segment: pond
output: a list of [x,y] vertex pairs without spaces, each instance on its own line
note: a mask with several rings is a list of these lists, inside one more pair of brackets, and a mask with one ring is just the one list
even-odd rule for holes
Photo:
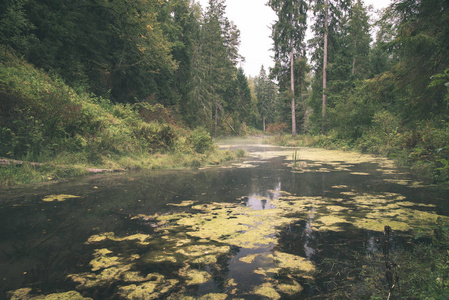
[[360,270],[366,267],[363,257],[381,255],[385,226],[392,228],[391,251],[407,246],[407,240],[419,230],[426,232],[440,218],[448,220],[447,195],[417,181],[405,170],[398,169],[387,159],[357,153],[307,148],[279,148],[247,140],[241,143],[221,144],[221,148],[246,149],[248,154],[245,160],[226,165],[193,170],[145,172],[93,176],[56,183],[5,189],[0,196],[0,299],[81,299],[286,299],[325,298],[333,291],[349,284],[355,288],[349,292],[354,298],[366,288]]

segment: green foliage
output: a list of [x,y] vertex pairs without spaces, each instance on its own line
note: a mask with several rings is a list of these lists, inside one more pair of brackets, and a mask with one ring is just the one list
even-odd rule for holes
[[442,85],[444,85],[446,88],[447,92],[444,98],[444,100],[449,102],[449,69],[446,69],[443,73],[432,76],[431,79],[432,80],[429,86],[432,87],[438,87]]
[[387,155],[397,149],[399,141],[398,137],[399,133],[399,119],[391,113],[387,111],[380,111],[376,112],[373,118],[371,127],[368,131],[362,138],[360,143],[360,147],[365,151],[381,153]]
[[41,165],[1,166],[0,173],[2,180],[1,184],[16,184],[86,174],[86,168],[93,166],[110,169],[137,168],[187,167],[222,162],[235,156],[217,151],[209,134],[204,128],[199,128],[190,134],[188,129],[180,129],[171,111],[159,104],[140,103],[128,104],[113,103],[107,99],[81,92],[77,93],[56,76],[52,77],[8,53],[0,58],[0,94],[3,100],[0,104],[0,156],[27,161],[45,162]]
[[199,153],[206,153],[206,152],[214,149],[214,144],[212,139],[209,133],[206,129],[202,127],[198,127],[191,133],[188,139],[189,141],[192,145],[194,150]]
[[0,3],[0,45],[4,45],[16,50],[21,53],[25,53],[28,49],[30,44],[35,38],[31,31],[35,29],[32,23],[27,19],[24,7],[28,1],[26,0],[5,0]]

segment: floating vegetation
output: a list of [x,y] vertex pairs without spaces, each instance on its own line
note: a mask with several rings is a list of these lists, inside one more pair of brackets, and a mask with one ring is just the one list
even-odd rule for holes
[[139,284],[134,284],[126,286],[123,286],[118,289],[118,294],[126,299],[137,300],[156,299],[160,299],[162,295],[170,291],[179,281],[175,279],[165,279],[164,276],[159,276],[156,280],[143,283]]
[[311,273],[315,271],[315,266],[311,262],[304,258],[299,256],[278,251],[274,251],[272,255],[275,262],[278,267],[284,269],[288,269],[294,273],[303,273],[301,272]]
[[71,291],[59,293],[54,293],[46,295],[31,295],[32,289],[30,288],[22,288],[17,290],[8,292],[8,296],[10,300],[92,300],[92,298],[86,298],[82,296],[79,292],[75,291]]
[[190,200],[185,200],[178,204],[173,203],[169,203],[168,205],[173,206],[183,207],[190,206],[197,202],[198,201]]
[[276,287],[277,290],[284,294],[290,295],[291,296],[297,294],[299,294],[303,289],[303,288],[299,283],[294,280],[292,280],[292,284],[278,284]]
[[267,282],[258,287],[255,288],[253,293],[257,295],[260,295],[270,299],[279,299],[281,298],[280,294],[276,291],[272,285],[272,284]]
[[81,196],[71,195],[64,194],[60,194],[58,195],[49,195],[43,198],[42,201],[47,202],[54,202],[52,201],[62,202],[68,199],[81,198]]
[[195,285],[202,284],[210,280],[213,277],[206,271],[202,271],[190,268],[190,265],[187,264],[184,268],[180,269],[178,273],[180,276],[186,279],[185,284],[188,285]]
[[256,257],[260,256],[260,254],[251,254],[253,255],[248,255],[244,257],[241,257],[239,260],[239,261],[250,264],[256,259]]
[[100,242],[108,240],[119,242],[126,241],[130,241],[134,240],[139,242],[137,243],[141,245],[146,245],[150,244],[149,240],[151,239],[151,236],[146,234],[134,234],[129,236],[121,237],[116,237],[114,233],[112,232],[106,232],[108,233],[103,233],[98,235],[94,235],[90,237],[86,243],[89,244]]
[[129,281],[130,273],[126,273],[134,266],[134,261],[138,260],[141,257],[135,253],[126,257],[112,256],[113,252],[105,248],[100,249],[96,249],[93,254],[94,258],[89,262],[92,272],[87,272],[79,274],[72,274],[67,277],[78,284],[77,288],[82,289],[100,286],[121,280],[126,277],[125,281]]

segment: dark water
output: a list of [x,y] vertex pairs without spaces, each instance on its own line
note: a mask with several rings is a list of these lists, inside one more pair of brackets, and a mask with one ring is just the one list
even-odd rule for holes
[[[360,265],[353,257],[380,254],[383,232],[366,223],[357,223],[358,219],[371,220],[377,216],[381,224],[390,222],[399,228],[406,223],[399,215],[427,212],[431,219],[411,221],[406,230],[394,230],[393,247],[403,248],[414,229],[431,224],[435,215],[448,215],[447,195],[424,185],[412,186],[411,176],[406,174],[387,174],[381,171],[377,161],[357,162],[343,161],[344,169],[338,169],[327,160],[316,165],[308,159],[309,167],[301,172],[292,171],[292,149],[287,149],[289,157],[273,155],[249,158],[247,164],[225,168],[217,167],[202,170],[147,172],[94,176],[57,183],[2,190],[0,197],[0,300],[12,296],[6,292],[30,287],[29,295],[43,295],[73,291],[94,299],[117,299],[137,297],[123,291],[122,287],[150,282],[158,284],[152,297],[177,299],[187,296],[198,298],[207,295],[213,299],[233,298],[256,299],[292,299],[324,297],[353,276],[356,285]],[[254,216],[249,210],[266,212],[280,207],[279,201],[292,208],[285,208],[280,217],[287,219],[279,224],[273,216],[262,217],[239,232],[244,234],[259,226],[269,226],[259,245],[256,237],[251,241],[230,239],[229,229],[222,235],[205,231],[212,228],[202,226],[215,218],[213,210],[222,211],[222,206],[207,211],[193,205],[228,203],[229,223],[243,215]],[[93,278],[111,266],[107,264],[94,270],[91,264],[97,249],[107,249],[124,264],[115,264],[126,269],[107,279],[84,285],[69,276],[74,274],[86,278]],[[226,246],[224,251],[208,256],[210,251],[199,257],[210,257],[212,261],[195,261],[177,250],[199,245],[213,249]],[[279,253],[300,257],[314,266],[313,272],[285,267]],[[112,238],[93,243],[87,243],[90,237],[113,232],[115,237],[124,237],[140,234],[149,234],[148,243],[139,244],[136,240],[116,240]],[[171,220],[164,225],[160,216],[170,216],[183,213],[189,221],[195,214],[205,219],[191,226]],[[144,277],[148,274],[160,274],[161,280],[153,278],[125,280],[125,271],[132,271]],[[43,202],[45,196],[61,194],[80,196],[59,202]],[[189,282],[193,275],[185,275],[182,270],[201,272],[207,276],[198,282]],[[398,217],[388,213],[405,201],[415,203],[406,205],[406,211],[398,210]],[[247,150],[263,152],[277,150],[268,146],[254,145]],[[155,261],[151,260],[161,253],[170,259]],[[390,205],[392,209],[387,211],[380,208]],[[305,208],[296,210],[302,202]],[[183,201],[194,201],[189,206]],[[267,271],[276,266],[276,272]],[[366,217],[375,210],[376,215]],[[341,218],[337,222],[329,217]],[[145,300],[149,294],[140,297]]]

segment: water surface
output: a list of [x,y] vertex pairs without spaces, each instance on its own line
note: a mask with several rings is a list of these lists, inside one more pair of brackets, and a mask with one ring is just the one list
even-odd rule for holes
[[420,228],[427,230],[440,217],[447,219],[448,208],[444,200],[447,195],[413,179],[406,171],[396,168],[392,162],[381,158],[356,153],[304,148],[280,148],[247,141],[240,143],[221,143],[222,148],[245,148],[250,154],[242,161],[224,166],[184,171],[166,171],[100,175],[50,184],[5,189],[0,196],[0,298],[28,299],[40,295],[65,296],[69,298],[116,299],[240,299],[272,299],[325,298],[341,284],[350,281],[356,286],[364,279],[354,275],[362,267],[354,257],[380,253],[384,227],[388,224],[394,231],[394,247],[403,248],[406,240]]

